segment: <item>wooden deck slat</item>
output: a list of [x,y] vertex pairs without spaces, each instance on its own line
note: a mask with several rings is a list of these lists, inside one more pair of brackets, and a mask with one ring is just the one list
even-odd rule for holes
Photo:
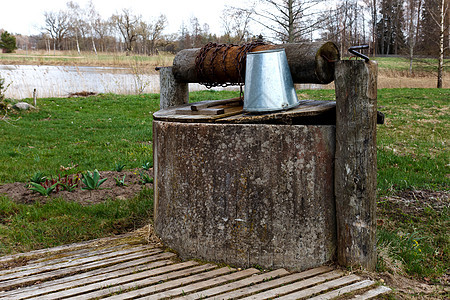
[[50,248],[42,249],[31,251],[24,253],[19,253],[0,257],[0,264],[5,263],[19,259],[40,256],[46,256],[57,253],[72,251],[78,249],[85,248],[89,248],[89,246],[97,246],[97,245],[115,241],[118,240],[123,239],[132,235],[132,233],[127,233],[125,234],[111,237],[101,238],[93,240],[65,245]]
[[44,257],[37,258],[33,263],[39,263],[43,262],[56,261],[60,258],[63,259],[81,257],[85,254],[88,256],[107,253],[114,251],[122,250],[127,248],[131,248],[131,246],[127,244],[122,244],[118,245],[110,246],[94,248],[78,249],[71,251],[66,251],[57,253]]
[[176,264],[168,265],[160,267],[137,273],[127,275],[89,284],[77,287],[72,287],[62,291],[47,294],[45,297],[48,300],[74,296],[81,294],[90,292],[108,287],[112,287],[120,284],[124,284],[147,278],[153,277],[159,275],[191,266],[196,265],[193,261],[185,264]]
[[166,253],[159,254],[154,256],[146,257],[115,265],[109,267],[96,269],[91,271],[61,278],[47,282],[45,282],[22,288],[17,290],[13,290],[6,292],[0,294],[0,300],[3,297],[11,297],[11,299],[18,299],[18,297],[26,297],[22,294],[31,293],[32,296],[41,295],[43,290],[51,287],[53,290],[57,290],[59,285],[70,284],[79,280],[93,280],[92,283],[98,276],[102,276],[105,274],[110,274],[114,276],[121,273],[120,277],[128,273],[133,273],[147,270],[152,267],[155,260],[163,258],[170,258],[176,255],[175,254],[166,252]]
[[385,286],[380,286],[372,290],[370,290],[365,293],[361,295],[355,296],[353,299],[361,300],[370,299],[382,294],[387,293],[388,293],[392,290],[391,289]]
[[2,282],[0,280],[0,290],[8,290],[17,287],[25,285],[29,285],[33,284],[38,281],[44,281],[74,274],[80,272],[84,272],[92,270],[98,268],[108,266],[122,262],[128,261],[133,259],[151,255],[154,253],[151,251],[141,251],[141,252],[120,256],[114,256],[111,258],[98,261],[94,261],[83,265],[78,265],[48,272],[27,276],[21,278],[17,278],[10,280]]
[[323,274],[307,279],[293,283],[261,293],[253,295],[242,299],[248,300],[253,299],[257,300],[273,298],[295,292],[303,288],[306,288],[322,282],[340,277],[343,275],[343,271],[334,271]]
[[86,249],[63,254],[64,256],[61,257],[57,255],[54,255],[58,257],[53,259],[51,257],[47,258],[42,258],[24,266],[17,267],[10,269],[0,271],[0,276],[4,276],[12,273],[16,273],[35,269],[39,272],[41,271],[36,269],[39,269],[45,267],[62,263],[66,263],[80,258],[86,257],[90,257],[101,254],[105,254],[114,252],[118,250],[118,247],[112,247],[110,248],[97,250],[95,251],[90,251]]
[[[145,251],[149,248],[140,246],[124,250],[117,251],[109,253],[102,254],[91,257],[77,259],[73,261],[66,262],[55,264],[47,265],[42,267],[38,269],[32,269],[6,274],[0,277],[0,282],[32,275],[60,269],[84,264],[111,258],[119,256],[126,254],[134,253],[142,251]],[[156,253],[161,252],[161,249],[151,249],[148,253]]]
[[243,288],[230,292],[220,295],[221,298],[226,299],[233,299],[245,296],[264,291],[269,289],[274,288],[313,276],[334,270],[332,268],[325,266],[312,269],[300,273],[296,273],[277,279]]
[[235,271],[233,268],[225,267],[211,271],[174,280],[151,286],[137,290],[135,290],[110,297],[104,299],[113,300],[119,300],[132,299],[163,291],[180,287],[189,284],[200,281],[202,281],[222,275]]
[[259,270],[252,268],[248,269],[222,276],[213,278],[208,280],[195,283],[161,292],[156,294],[144,297],[146,298],[144,299],[153,300],[161,299],[178,296],[186,293],[187,294],[198,291],[204,289],[211,288],[220,284],[235,280],[239,280],[239,279],[247,277],[260,272]]
[[213,288],[201,291],[193,294],[180,297],[175,299],[191,300],[196,299],[200,299],[198,298],[204,299],[212,296],[219,295],[218,298],[224,297],[220,295],[233,290],[247,286],[255,284],[281,276],[289,274],[289,272],[284,269],[279,269],[277,270],[266,273],[252,276],[248,278],[223,285]]
[[[40,296],[44,294],[47,299],[54,299],[55,295],[59,293],[64,295],[68,294],[67,292],[76,294],[76,291],[81,289],[83,291],[85,290],[85,286],[91,286],[96,284],[104,287],[104,283],[115,279],[121,278],[123,276],[125,277],[135,273],[134,270],[136,269],[128,269],[115,272],[107,273],[70,282],[57,285],[53,285],[46,287],[44,287],[36,291],[25,292],[18,295],[15,295],[16,299],[22,299]],[[151,271],[151,269],[160,268],[173,263],[168,260],[164,260],[151,263],[147,265]],[[137,273],[149,272],[148,270]]]
[[347,293],[354,292],[361,289],[368,287],[374,284],[376,282],[369,280],[363,280],[347,286],[345,286],[336,290],[331,291],[324,294],[319,295],[309,299],[312,300],[322,300],[333,299],[333,298],[341,296]]
[[134,289],[141,289],[164,281],[176,279],[186,276],[191,276],[191,275],[207,271],[218,267],[212,264],[199,265],[198,266],[196,262],[190,261],[183,264],[190,264],[194,266],[189,268],[171,272],[149,278],[145,278],[137,281],[129,282],[131,283],[122,284],[112,287],[105,288],[91,292],[86,294],[82,294],[78,296],[66,298],[72,300],[79,300],[90,299],[108,296],[112,294]]
[[279,300],[294,300],[311,296],[328,290],[334,288],[347,284],[349,284],[361,279],[359,276],[353,274],[333,280],[302,290],[277,298]]

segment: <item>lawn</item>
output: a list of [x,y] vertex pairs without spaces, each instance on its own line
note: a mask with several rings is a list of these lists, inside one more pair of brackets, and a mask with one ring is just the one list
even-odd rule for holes
[[[402,272],[418,278],[439,281],[442,275],[449,271],[450,257],[450,237],[448,231],[450,227],[448,194],[450,190],[450,161],[449,142],[450,136],[449,89],[381,89],[378,93],[379,110],[386,115],[386,123],[377,127],[379,229],[378,233],[379,261],[379,271]],[[119,162],[131,169],[140,167],[144,161],[152,161],[152,113],[159,109],[159,94],[128,96],[106,94],[86,98],[38,99],[39,111],[8,113],[9,119],[0,121],[0,183],[15,182],[27,182],[38,171],[50,176],[58,174],[60,167],[78,166],[67,173],[73,173],[96,169],[109,171]],[[78,206],[57,201],[45,204],[19,205],[4,197],[0,197],[0,254],[27,250],[97,237],[127,230],[143,224],[151,218],[152,190],[145,190],[132,201],[114,200],[88,207]],[[191,101],[231,98],[237,96],[238,92],[221,92],[206,91],[191,93]],[[410,199],[404,195],[417,195],[421,192],[434,197],[431,203],[428,198],[416,202],[418,209],[411,212],[397,199]],[[299,91],[299,97],[322,100],[334,100],[334,90]],[[87,222],[93,227],[80,229]],[[400,271],[394,269],[393,265],[398,266]],[[74,232],[65,238],[67,232]]]
[[[377,61],[379,65],[380,70],[389,71],[397,71],[406,73],[409,72],[410,64],[409,58],[405,57],[377,57],[372,59]],[[412,66],[413,72],[426,73],[433,72],[437,72],[438,63],[437,59],[431,58],[414,58]],[[444,71],[450,72],[450,59],[444,59]]]

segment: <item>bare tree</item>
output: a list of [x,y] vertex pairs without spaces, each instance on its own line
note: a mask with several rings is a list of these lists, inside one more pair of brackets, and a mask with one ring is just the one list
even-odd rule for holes
[[251,20],[252,10],[247,10],[237,9],[233,7],[226,7],[223,11],[221,19],[223,27],[225,30],[224,38],[225,38],[227,43],[241,44],[250,38],[250,33],[249,24]]
[[444,54],[446,50],[445,43],[446,39],[450,38],[446,33],[450,28],[450,12],[449,8],[450,4],[450,0],[424,0],[424,2],[420,27],[420,49],[423,54],[431,55],[438,58],[437,83],[437,88],[442,88],[442,81],[444,73],[443,71],[444,63]]
[[66,3],[68,9],[67,13],[69,22],[69,29],[75,36],[77,51],[79,54],[81,53],[80,48],[80,43],[81,29],[83,25],[83,16],[85,15],[79,4],[75,2],[71,1],[70,1]]
[[156,54],[157,50],[156,47],[157,41],[161,39],[163,31],[167,25],[167,19],[165,15],[161,14],[158,18],[153,20],[148,23],[140,20],[138,31],[142,42],[142,47],[143,53],[151,55]]
[[364,7],[355,0],[346,0],[337,2],[335,7],[329,7],[328,11],[322,13],[321,17],[324,21],[321,27],[325,29],[321,34],[323,39],[334,41],[340,48],[341,53],[344,53],[351,45],[364,44],[366,41],[365,30]]
[[[289,43],[301,41],[307,39],[312,32],[318,29],[318,25],[323,21],[318,18],[319,12],[316,8],[318,4],[324,2],[324,0],[256,0],[251,9],[251,19],[273,34],[274,38],[280,41]],[[240,8],[243,10],[250,10],[247,8]]]
[[410,63],[409,72],[412,76],[412,66],[414,55],[414,50],[416,46],[418,35],[419,26],[422,4],[422,0],[407,0],[406,5],[405,24],[406,40],[409,51],[409,55]]
[[448,2],[446,5],[445,0],[441,0],[440,7],[440,17],[438,22],[439,28],[439,52],[438,65],[438,69],[437,88],[442,88],[443,73],[444,53],[445,50],[444,45],[444,40],[446,28],[445,27],[445,17],[447,13],[449,6]]
[[109,45],[108,41],[112,40],[113,38],[111,33],[113,30],[114,25],[110,21],[104,20],[98,14],[96,15],[91,17],[90,21],[90,25],[92,30],[92,37],[93,39],[97,39],[101,48],[101,51],[108,51]]
[[378,8],[377,4],[377,0],[364,0],[365,5],[366,4],[369,9],[371,20],[370,19],[371,29],[371,49],[374,57],[376,54],[376,47],[377,49],[376,41],[377,41],[376,37],[377,17],[377,12]]
[[152,55],[156,53],[156,44],[158,40],[162,37],[162,33],[165,28],[167,25],[167,19],[165,15],[161,14],[151,25],[150,39],[150,54]]
[[405,46],[405,40],[403,31],[404,19],[404,8],[403,6],[404,0],[381,0],[380,19],[377,24],[377,40],[378,50],[380,54],[399,54],[400,50]]
[[96,10],[92,0],[90,0],[87,5],[86,12],[86,14],[87,26],[90,33],[92,44],[93,51],[94,51],[97,56],[97,50],[94,39],[95,33],[94,27],[97,22],[97,20],[101,20],[101,18],[99,14]]
[[140,16],[134,15],[131,11],[127,9],[123,9],[121,14],[114,14],[111,18],[116,27],[116,28],[123,38],[124,39],[125,47],[128,56],[133,50],[133,46],[138,37],[138,25],[141,18]]
[[66,11],[62,11],[56,12],[44,12],[45,22],[45,26],[43,30],[48,33],[53,42],[53,49],[56,50],[56,49],[61,50],[63,49],[63,42],[69,30],[69,17]]
[[190,30],[192,41],[192,47],[201,47],[204,43],[203,35],[204,33],[197,17],[194,16],[190,18]]

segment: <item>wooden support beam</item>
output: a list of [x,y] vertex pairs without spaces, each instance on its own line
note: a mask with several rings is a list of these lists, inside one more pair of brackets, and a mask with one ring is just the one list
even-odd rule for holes
[[336,102],[336,146],[335,169],[335,186],[337,225],[337,257],[338,263],[344,266],[360,266],[374,271],[377,257],[376,252],[376,179],[377,175],[376,154],[377,95],[377,63],[373,61],[365,62],[361,60],[347,60],[336,63],[335,76]]
[[164,109],[175,106],[186,104],[189,102],[189,92],[188,83],[179,82],[173,77],[172,67],[159,67],[160,77],[160,109]]

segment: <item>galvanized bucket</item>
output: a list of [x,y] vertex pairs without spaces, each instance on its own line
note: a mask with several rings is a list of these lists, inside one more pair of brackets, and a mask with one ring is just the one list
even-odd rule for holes
[[290,109],[299,105],[292,78],[284,49],[274,49],[265,51],[251,52],[247,53],[244,98],[244,111],[251,113],[259,113],[279,111]]

